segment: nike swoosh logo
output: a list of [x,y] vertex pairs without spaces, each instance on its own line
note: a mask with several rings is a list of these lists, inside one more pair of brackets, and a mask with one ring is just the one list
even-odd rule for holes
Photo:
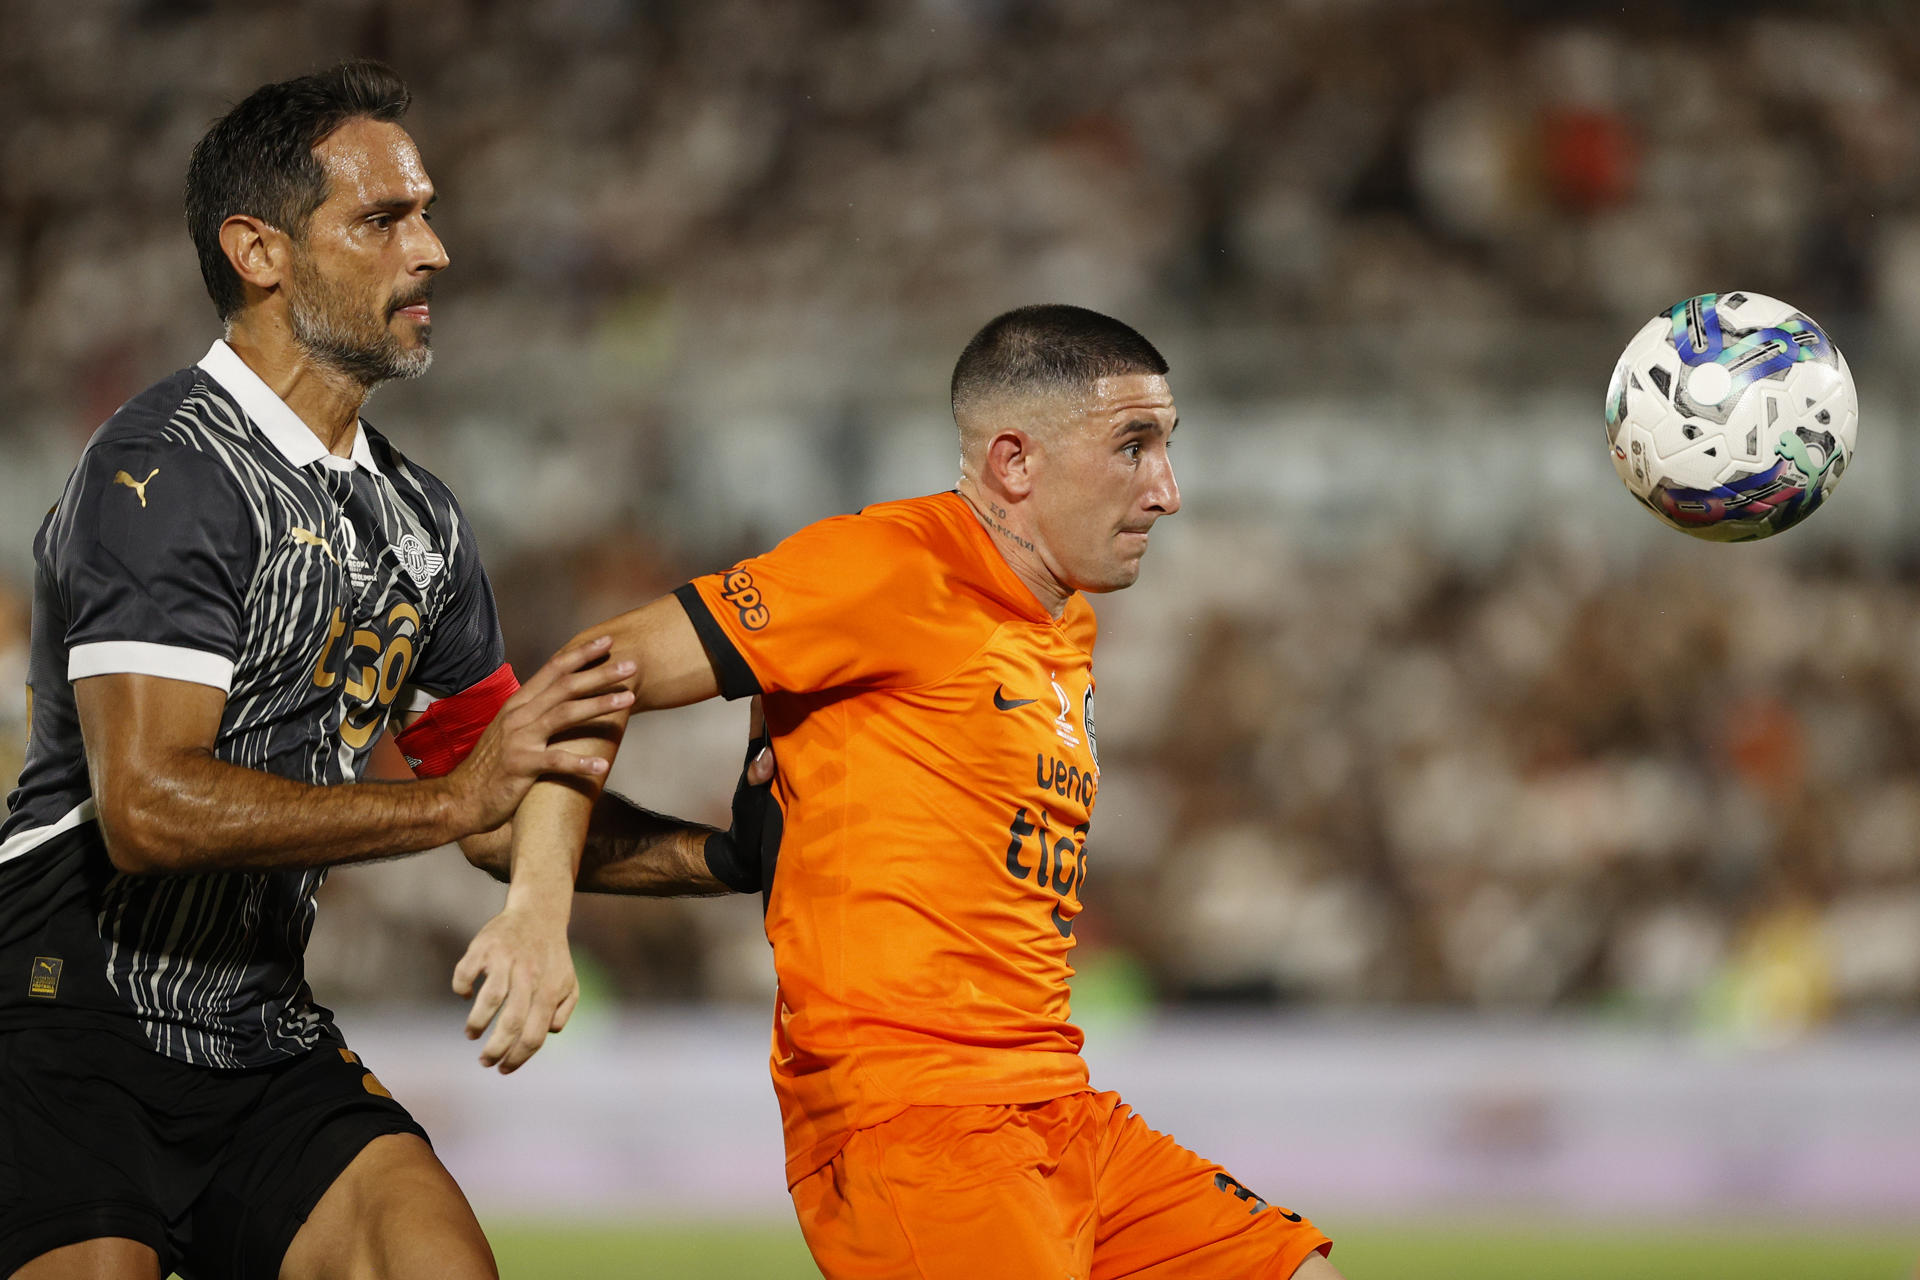
[[997,685],[992,698],[997,709],[1007,711],[1033,703],[1036,699],[1008,699],[1003,696],[1002,687]]

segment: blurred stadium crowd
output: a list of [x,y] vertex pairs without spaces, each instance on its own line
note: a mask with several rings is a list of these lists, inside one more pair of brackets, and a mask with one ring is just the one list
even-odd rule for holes
[[[1721,6],[1309,0],[836,3],[825,0],[332,0],[303,6],[199,0],[19,0],[0,14],[0,392],[8,405],[0,513],[0,763],[11,777],[22,737],[27,542],[87,434],[128,394],[196,356],[216,333],[178,213],[184,157],[207,121],[254,86],[353,53],[385,58],[406,75],[453,265],[437,297],[439,364],[425,381],[382,391],[369,415],[457,488],[481,530],[515,661],[525,671],[574,631],[826,514],[952,481],[941,417],[947,366],[974,326],[1011,304],[1058,299],[1115,311],[1164,344],[1189,424],[1182,449],[1201,452],[1304,411],[1381,441],[1377,465],[1413,469],[1428,415],[1525,417],[1536,397],[1571,399],[1591,420],[1564,450],[1607,487],[1598,403],[1615,352],[1640,322],[1686,294],[1738,286],[1790,299],[1829,326],[1870,398],[1861,445],[1892,462],[1919,384],[1897,354],[1920,330],[1920,25],[1901,3]],[[1135,591],[1101,604],[1102,802],[1091,845],[1087,955],[1169,999],[1535,1009],[1577,1006],[1780,1033],[1827,1016],[1920,1012],[1920,610],[1902,513],[1864,539],[1793,535],[1789,549],[1697,548],[1675,534],[1609,548],[1513,519],[1510,487],[1466,495],[1491,534],[1440,535],[1417,504],[1374,511],[1371,536],[1346,540],[1192,500]],[[323,901],[316,988],[335,1001],[438,994],[492,886],[444,857],[337,877]],[[753,903],[584,904],[578,937],[612,991],[637,998],[755,998],[771,984]],[[636,731],[622,781],[718,818],[738,759],[735,720]],[[1277,510],[1300,495],[1283,453],[1254,483]],[[1594,500],[1647,526],[1615,486]]]

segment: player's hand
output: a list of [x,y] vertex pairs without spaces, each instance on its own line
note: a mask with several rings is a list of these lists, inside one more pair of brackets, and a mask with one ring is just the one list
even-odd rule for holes
[[766,841],[767,814],[772,804],[769,785],[777,769],[766,728],[760,697],[754,697],[750,706],[750,730],[745,762],[732,799],[730,828],[708,836],[702,845],[707,871],[720,885],[734,892],[760,892],[764,887],[763,859]]
[[541,1047],[549,1033],[562,1031],[578,1002],[578,985],[563,922],[558,924],[533,912],[509,907],[490,920],[475,937],[453,973],[454,993],[474,1000],[464,1028],[469,1039],[478,1039],[492,1022],[494,1030],[483,1047],[479,1062],[484,1067],[497,1066],[503,1075],[518,1069]]
[[754,695],[750,701],[748,759],[744,774],[747,785],[755,787],[763,786],[771,781],[776,771],[776,764],[765,725],[764,712],[761,695]]
[[609,769],[609,761],[552,744],[555,735],[631,706],[634,695],[621,685],[636,670],[633,662],[606,663],[612,639],[602,637],[557,653],[506,702],[466,759],[449,777],[471,833],[492,830],[510,819],[536,780],[545,773],[601,781]]

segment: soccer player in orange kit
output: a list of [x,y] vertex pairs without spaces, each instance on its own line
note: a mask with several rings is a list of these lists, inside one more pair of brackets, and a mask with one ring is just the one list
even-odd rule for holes
[[[1114,1093],[1093,1092],[1068,1007],[1069,960],[1087,867],[1084,848],[1100,780],[1093,721],[1095,616],[1085,596],[1134,583],[1155,521],[1180,509],[1168,448],[1178,421],[1161,354],[1126,324],[1078,307],[1051,305],[1016,309],[989,322],[960,355],[951,389],[963,464],[958,491],[878,505],[808,526],[773,549],[591,630],[613,636],[613,659],[633,661],[639,710],[761,694],[778,768],[767,839],[745,858],[718,842],[704,887],[763,892],[779,983],[770,1064],[785,1123],[788,1182],[806,1241],[825,1276],[1192,1280],[1336,1278],[1321,1231],[1145,1125]],[[594,785],[559,779],[538,784],[516,815],[509,904],[476,938],[454,977],[464,994],[485,974],[468,1027],[475,1036],[500,1014],[481,1060],[511,1071],[537,1048],[573,987],[564,931]],[[625,717],[618,714],[568,745],[611,756]]]

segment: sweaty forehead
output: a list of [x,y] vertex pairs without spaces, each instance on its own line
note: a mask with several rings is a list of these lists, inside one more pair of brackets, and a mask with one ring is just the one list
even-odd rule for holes
[[1164,375],[1137,373],[1102,377],[1093,382],[1091,394],[1085,406],[1089,416],[1102,419],[1121,414],[1141,413],[1171,418],[1174,413],[1174,400]]
[[427,199],[433,190],[416,146],[408,133],[397,123],[356,118],[342,125],[320,143],[314,151],[328,180],[328,203],[347,202],[355,206],[399,199]]

